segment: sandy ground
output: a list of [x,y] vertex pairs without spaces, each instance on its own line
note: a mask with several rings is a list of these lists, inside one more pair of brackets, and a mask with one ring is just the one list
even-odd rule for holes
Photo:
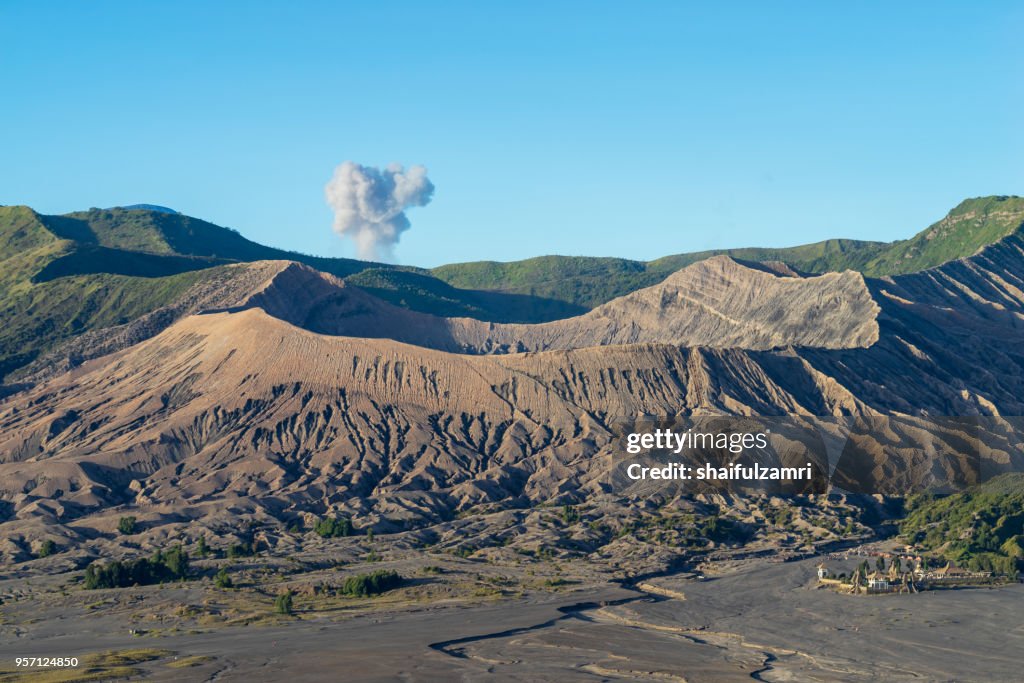
[[480,640],[464,646],[464,653],[511,679],[517,678],[515,662],[527,662],[534,671],[547,680],[572,680],[583,672],[637,680],[724,681],[733,680],[794,681],[1024,681],[1024,627],[1020,616],[1024,601],[1024,585],[924,592],[914,595],[848,596],[817,588],[812,578],[815,560],[783,564],[757,563],[729,574],[698,582],[661,579],[655,583],[667,593],[686,597],[639,601],[583,612],[552,627],[511,637]]
[[[812,578],[816,560],[780,564],[758,559],[701,581],[670,577],[649,580],[646,593],[610,585],[467,605],[461,604],[404,605],[340,619],[328,617],[271,625],[234,626],[140,638],[129,634],[125,619],[116,609],[86,616],[39,611],[37,618],[19,626],[6,621],[0,632],[0,664],[9,668],[15,656],[61,656],[144,647],[162,648],[175,654],[140,665],[148,681],[410,681],[485,680],[536,681],[657,680],[680,681],[1015,681],[1024,677],[1023,585],[938,591],[914,595],[848,596],[817,588]],[[187,669],[171,668],[176,659],[199,655],[208,658]]]

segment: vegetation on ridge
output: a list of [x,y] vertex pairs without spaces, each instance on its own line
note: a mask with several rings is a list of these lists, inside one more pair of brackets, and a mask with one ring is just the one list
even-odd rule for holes
[[907,502],[906,515],[900,525],[900,531],[904,538],[921,550],[940,554],[960,565],[971,569],[1013,575],[1024,566],[1024,474],[1012,473],[1000,476],[967,491],[946,496],[923,494],[911,497]]

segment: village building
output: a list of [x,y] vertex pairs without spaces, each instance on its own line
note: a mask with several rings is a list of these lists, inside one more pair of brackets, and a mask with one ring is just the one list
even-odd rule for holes
[[879,572],[873,572],[867,575],[867,586],[869,591],[882,592],[890,589],[889,576]]
[[943,567],[926,573],[925,577],[932,580],[941,581],[957,581],[988,578],[992,576],[991,572],[977,572],[957,567],[953,562],[949,562]]
[[947,562],[945,566],[932,570],[923,570],[920,558],[902,557],[894,555],[887,569],[869,572],[865,561],[855,569],[847,581],[842,574],[837,578],[823,562],[816,566],[817,580],[824,585],[830,585],[835,589],[854,594],[902,593],[916,593],[920,590],[941,586],[946,587],[961,585],[987,585],[1000,579],[991,572],[970,570],[958,567],[952,562]]

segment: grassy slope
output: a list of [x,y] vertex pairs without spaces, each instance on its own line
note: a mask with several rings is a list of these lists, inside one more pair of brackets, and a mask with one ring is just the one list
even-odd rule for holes
[[44,281],[75,274],[96,273],[161,276],[201,269],[229,262],[283,259],[297,261],[340,277],[350,276],[352,282],[395,304],[440,315],[473,317],[488,320],[537,322],[579,314],[587,309],[557,300],[550,301],[515,293],[465,291],[457,289],[431,276],[425,270],[346,259],[322,258],[270,248],[248,240],[232,230],[184,215],[155,211],[114,208],[72,213],[64,216],[38,216],[49,230],[75,244],[72,250],[36,274],[35,280]]
[[[305,263],[319,270],[342,277],[379,265],[351,259],[317,257],[268,247],[248,240],[235,231],[192,217],[155,211],[116,208],[112,209],[97,209],[60,216],[39,216],[45,225],[55,234],[80,244],[158,255],[234,261],[289,260]],[[99,264],[97,268],[105,268],[107,264]]]
[[131,277],[105,273],[65,277],[46,282],[33,282],[34,275],[56,261],[74,252],[74,243],[61,239],[46,228],[34,213],[23,207],[1,207],[0,212],[0,320],[5,321],[0,327],[0,378],[62,342],[85,331],[125,323],[172,301],[196,281],[206,276],[206,272],[189,272],[166,277]]
[[1000,476],[962,493],[945,496],[919,495],[908,500],[906,517],[901,523],[900,530],[904,537],[926,550],[938,553],[962,566],[1011,573],[1024,564],[1024,474],[1014,473]]
[[581,314],[589,309],[557,299],[547,299],[526,294],[456,288],[435,277],[415,272],[389,269],[370,269],[351,276],[346,280],[395,305],[448,317],[469,317],[495,322],[540,321],[553,320]]
[[985,246],[1021,229],[1024,224],[1024,198],[1013,196],[998,196],[965,200],[941,220],[909,239],[895,242],[872,259],[862,270],[867,274],[875,276],[894,275],[921,271],[955,259],[972,255]]
[[672,273],[693,263],[722,254],[749,261],[783,261],[800,270],[808,272],[825,272],[850,268],[860,269],[886,244],[851,240],[830,240],[823,242],[784,249],[746,248],[697,252],[669,256],[648,262],[611,258],[548,256],[507,263],[485,262],[445,265],[431,271],[433,275],[453,286],[485,290],[494,289],[554,299],[590,308],[640,288],[656,284]]
[[918,271],[975,253],[978,249],[1019,229],[1024,221],[1024,197],[986,197],[964,201],[945,218],[908,240],[888,243],[838,239],[781,249],[747,248],[698,252],[674,255],[648,262],[609,258],[547,256],[509,263],[479,262],[446,265],[431,270],[433,275],[455,287],[522,293],[561,300],[587,307],[592,307],[633,290],[659,282],[672,272],[713,255],[724,254],[748,261],[783,261],[804,272],[815,273],[852,269],[875,277]]

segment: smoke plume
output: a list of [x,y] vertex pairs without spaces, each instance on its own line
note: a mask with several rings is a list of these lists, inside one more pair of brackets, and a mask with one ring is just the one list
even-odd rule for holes
[[426,168],[419,165],[410,166],[406,171],[401,164],[393,163],[382,169],[365,166],[347,160],[335,169],[334,175],[325,187],[326,202],[334,211],[333,230],[341,236],[354,239],[360,258],[368,260],[390,259],[402,233],[410,228],[411,224],[405,213],[407,208],[426,205],[431,201],[434,187],[428,178]]

